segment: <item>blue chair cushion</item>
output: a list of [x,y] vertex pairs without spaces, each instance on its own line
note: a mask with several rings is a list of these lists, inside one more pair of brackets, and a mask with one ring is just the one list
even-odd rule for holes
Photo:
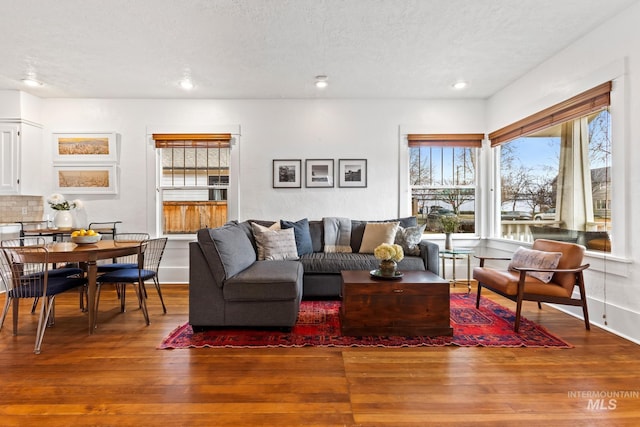
[[[49,296],[55,295],[85,285],[87,281],[85,278],[50,277],[49,276],[46,295]],[[12,289],[9,293],[10,298],[34,298],[42,296],[42,282],[40,282],[38,286],[29,286],[25,285]]]
[[[48,270],[48,278],[59,277],[66,277],[79,275],[83,275],[84,271],[79,268],[61,268],[55,269]],[[39,277],[43,276],[43,272],[37,272],[39,273],[34,273],[22,276],[24,278],[28,278]]]
[[98,277],[96,281],[103,283],[129,283],[138,282],[140,278],[144,281],[152,278],[157,274],[153,271],[144,269],[142,270],[128,268],[106,273]]
[[110,264],[98,265],[97,271],[102,273],[103,272],[110,272],[122,269],[137,269],[139,264],[135,263],[112,263]]

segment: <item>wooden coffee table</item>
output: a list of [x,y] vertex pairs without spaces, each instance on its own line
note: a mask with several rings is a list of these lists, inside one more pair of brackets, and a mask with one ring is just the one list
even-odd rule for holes
[[453,335],[453,330],[450,324],[450,303],[449,282],[429,271],[406,271],[401,279],[388,280],[371,277],[369,271],[341,271],[342,281],[342,302],[340,314],[342,335],[363,336],[432,336]]

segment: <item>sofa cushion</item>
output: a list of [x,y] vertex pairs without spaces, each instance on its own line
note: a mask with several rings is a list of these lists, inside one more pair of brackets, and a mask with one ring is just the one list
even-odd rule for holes
[[282,229],[286,229],[293,228],[294,232],[297,251],[298,256],[309,253],[313,253],[313,244],[311,238],[308,219],[304,218],[296,222],[281,220],[280,225]]
[[225,274],[225,278],[230,278],[248,267],[256,261],[256,254],[248,237],[242,229],[236,224],[226,224],[223,226],[212,229],[208,229],[208,233],[215,246],[216,250],[223,265]]
[[302,293],[302,278],[303,274],[302,265],[295,261],[257,261],[249,268],[225,282],[223,293],[224,299],[228,301],[265,301],[294,300]]
[[383,223],[367,223],[364,233],[361,245],[358,252],[361,253],[373,253],[376,247],[383,243],[392,244],[394,243],[396,233],[398,228],[399,222],[387,222]]
[[312,244],[313,252],[324,252],[324,225],[322,220],[314,220],[309,222],[309,228]]
[[358,252],[361,245],[366,225],[369,222],[399,222],[399,225],[403,227],[412,227],[417,226],[417,217],[412,216],[410,217],[406,217],[394,219],[382,220],[374,221],[352,220],[351,235],[351,246],[353,252]]
[[405,255],[420,255],[420,249],[418,245],[422,239],[426,224],[421,226],[409,227],[405,228],[399,225],[395,238],[395,244],[402,246]]
[[292,228],[282,230],[273,230],[253,223],[251,224],[258,249],[258,251],[262,256],[257,260],[297,260],[298,258],[294,232]]
[[[314,253],[312,254],[306,254],[300,257],[300,261],[303,265],[305,274],[338,274],[343,270],[373,270],[378,268],[380,261],[371,254],[349,253]],[[424,260],[420,257],[406,256],[398,265],[399,270],[414,271],[412,270],[425,271]]]
[[[530,249],[519,247],[514,253],[511,261],[508,266],[508,270],[513,270],[517,267],[529,268],[552,269],[556,268],[562,255],[562,252],[549,252]],[[540,280],[545,283],[549,283],[553,276],[554,272],[528,272],[527,274]]]

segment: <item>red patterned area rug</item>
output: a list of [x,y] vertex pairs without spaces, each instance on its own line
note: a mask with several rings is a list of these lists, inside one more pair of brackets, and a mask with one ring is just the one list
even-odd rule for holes
[[515,312],[482,297],[480,308],[475,308],[476,295],[453,293],[451,297],[451,324],[454,330],[453,336],[426,337],[417,336],[405,337],[401,336],[375,337],[370,336],[354,337],[341,335],[339,313],[340,301],[302,301],[297,323],[290,332],[264,329],[245,329],[235,328],[213,329],[195,333],[189,324],[182,325],[169,334],[160,345],[158,349],[173,349],[215,347],[239,348],[256,347],[299,347],[308,346],[361,347],[386,347],[390,348],[428,346],[438,346],[529,347],[573,348],[573,346],[553,335],[540,326],[522,317],[519,334],[513,331]]

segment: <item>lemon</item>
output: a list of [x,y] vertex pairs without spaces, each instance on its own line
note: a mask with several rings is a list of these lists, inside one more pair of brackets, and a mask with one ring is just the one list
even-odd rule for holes
[[87,229],[86,235],[89,236],[95,236],[96,234],[95,230],[91,229],[89,229],[88,231]]
[[79,230],[76,230],[72,232],[71,235],[73,237],[78,237],[80,234]]

